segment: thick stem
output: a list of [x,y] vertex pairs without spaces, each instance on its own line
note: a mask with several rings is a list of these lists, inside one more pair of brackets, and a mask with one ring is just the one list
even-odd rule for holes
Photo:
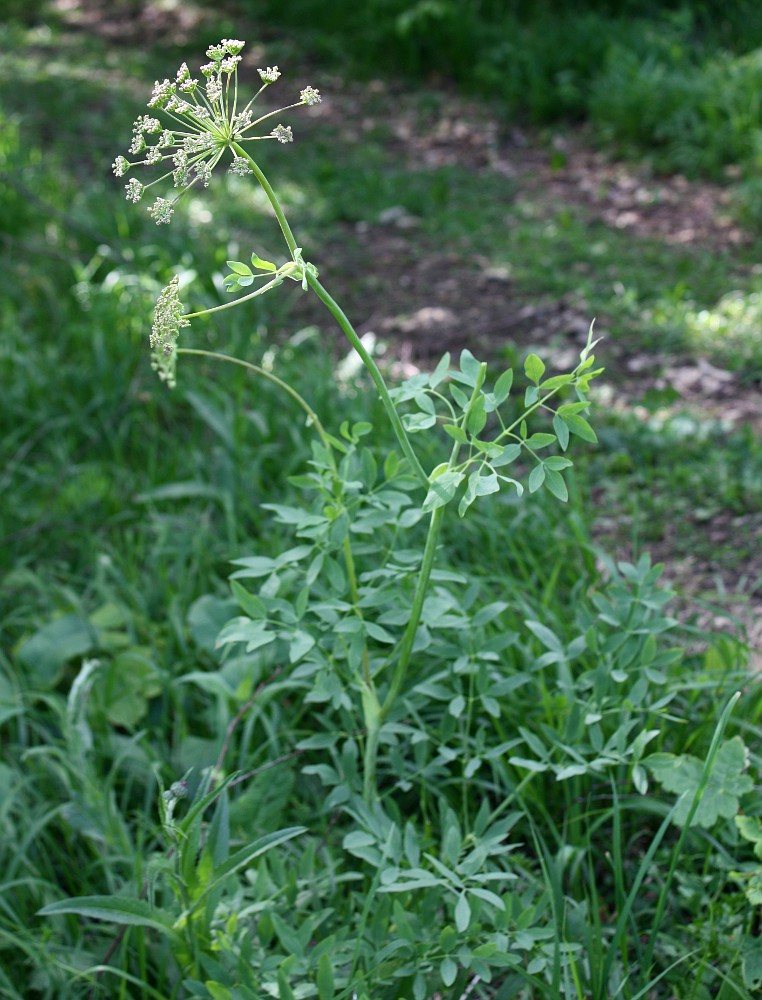
[[[364,364],[375,384],[393,429],[405,456],[411,464],[414,473],[424,487],[428,488],[429,481],[413,449],[398,413],[391,399],[385,382],[375,362],[364,346],[346,315],[314,275],[307,274],[307,281],[334,317]],[[256,162],[244,148],[234,143],[233,148],[238,155],[246,159],[269,201],[275,214],[291,254],[294,259],[298,247],[294,236],[275,192],[264,174]]]
[[[440,506],[432,514],[420,571],[412,604],[410,618],[401,642],[399,655],[385,700],[380,707],[373,692],[364,692],[363,702],[367,731],[363,763],[364,780],[363,791],[365,801],[370,804],[378,795],[376,778],[378,750],[381,727],[389,714],[404,683],[412,656],[413,649],[433,566],[444,508]],[[374,705],[365,704],[372,697]]]
[[317,295],[334,317],[368,371],[378,391],[386,412],[404,455],[410,463],[416,476],[424,487],[428,488],[429,480],[414,451],[381,373],[373,358],[367,351],[346,315],[316,277],[308,275],[306,279]]
[[410,618],[401,643],[400,652],[389,689],[380,710],[380,723],[387,718],[403,685],[412,655],[414,643],[420,620],[434,562],[440,529],[445,507],[438,507],[432,513],[420,571],[412,604]]
[[272,207],[282,231],[292,257],[297,249],[297,243],[277,197],[274,191],[266,177],[250,154],[241,146],[236,143],[232,146],[238,156],[246,159],[254,174],[265,193]]

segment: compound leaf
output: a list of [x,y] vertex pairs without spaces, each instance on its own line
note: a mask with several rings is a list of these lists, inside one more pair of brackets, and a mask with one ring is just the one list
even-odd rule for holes
[[721,818],[733,818],[739,810],[739,798],[753,789],[753,779],[743,773],[748,765],[748,751],[740,737],[735,737],[723,744],[717,753],[714,764],[704,789],[700,789],[705,762],[691,755],[654,754],[643,761],[664,790],[678,794],[677,807],[674,818],[676,824],[683,827],[686,823],[695,797],[700,793],[699,804],[690,823],[709,829]]

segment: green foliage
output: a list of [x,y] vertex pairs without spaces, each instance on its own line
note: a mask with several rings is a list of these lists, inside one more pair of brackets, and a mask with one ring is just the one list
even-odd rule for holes
[[[274,383],[228,367],[224,389],[209,381],[207,360],[186,358],[178,391],[169,399],[137,359],[150,305],[177,259],[199,309],[224,303],[224,264],[239,248],[213,248],[191,228],[149,239],[93,179],[89,198],[12,127],[3,133],[8,166],[34,180],[42,205],[13,185],[0,187],[4,221],[15,242],[4,246],[2,369],[6,388],[3,549],[0,673],[0,992],[13,998],[145,997],[379,997],[639,996],[664,990],[675,996],[749,995],[760,981],[752,907],[758,904],[758,826],[749,785],[760,764],[740,749],[756,747],[761,709],[739,643],[684,633],[650,561],[613,564],[591,549],[583,443],[593,441],[584,382],[592,367],[557,376],[545,351],[491,371],[468,352],[392,392],[426,469],[453,464],[430,481],[443,488],[422,512],[426,495],[366,383],[336,387],[326,346],[310,333],[279,344],[267,331],[287,321],[278,295],[258,298],[258,330],[234,318],[225,335],[199,324],[193,332],[209,347],[262,355],[326,424],[324,437],[299,402]],[[629,453],[649,493],[648,473],[669,478],[690,501],[716,485],[739,512],[759,497],[755,443],[739,436],[725,454],[694,425],[621,423],[596,416],[605,464]],[[572,280],[564,263],[596,242],[581,226],[564,241],[533,238],[526,221],[508,237],[453,174],[450,216],[425,196],[429,177],[412,175],[413,195],[431,210],[426,227],[469,225],[456,235],[519,240],[523,287]],[[740,729],[711,753],[718,705],[737,687],[746,691],[734,717]],[[699,810],[676,843],[674,795],[699,797]],[[624,261],[613,241],[618,266],[654,282],[666,259]],[[670,761],[681,778],[674,791],[646,779],[653,760]],[[412,38],[440,15],[417,4],[407,28]],[[220,220],[236,219],[234,189],[218,202]],[[51,99],[63,103],[84,84],[69,80]],[[30,267],[40,252],[64,246],[47,267]],[[444,522],[431,547],[424,531],[433,514]],[[364,781],[376,733],[374,782]],[[419,592],[420,621],[408,629]]]
[[310,45],[332,60],[348,60],[356,72],[401,72],[420,77],[436,73],[484,97],[499,99],[508,115],[543,123],[565,118],[591,120],[604,140],[649,157],[657,169],[718,177],[727,164],[740,164],[754,176],[762,127],[759,102],[759,48],[762,44],[762,22],[758,6],[751,2],[732,5],[593,3],[576,6],[561,2],[527,5],[515,3],[461,3],[456,0],[378,0],[356,7],[337,5],[328,18],[316,0],[297,0],[287,6],[266,2],[264,8],[268,19],[309,36]]

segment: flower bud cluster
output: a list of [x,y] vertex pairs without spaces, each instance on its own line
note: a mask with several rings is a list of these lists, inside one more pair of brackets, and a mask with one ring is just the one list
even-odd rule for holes
[[176,274],[159,295],[154,311],[154,318],[150,340],[152,367],[163,381],[172,389],[175,384],[176,360],[176,347],[180,329],[190,326],[190,321],[183,316],[184,308],[179,296],[179,279]]

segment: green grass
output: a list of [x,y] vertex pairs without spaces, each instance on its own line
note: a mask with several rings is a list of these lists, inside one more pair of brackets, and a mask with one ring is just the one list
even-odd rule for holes
[[[0,265],[0,431],[4,445],[0,523],[0,994],[11,998],[150,997],[261,995],[260,970],[273,996],[328,991],[325,952],[331,954],[338,996],[348,996],[350,968],[357,990],[388,998],[433,995],[449,977],[448,955],[460,963],[451,990],[493,1000],[535,996],[750,996],[759,961],[751,904],[743,892],[760,864],[730,818],[684,832],[665,821],[674,800],[640,761],[653,751],[708,759],[722,709],[737,686],[746,689],[724,736],[743,734],[757,772],[761,701],[746,681],[742,642],[679,627],[647,562],[618,572],[589,539],[600,510],[627,523],[638,555],[677,521],[670,557],[697,551],[702,517],[757,515],[762,503],[762,450],[752,429],[727,434],[693,416],[597,412],[600,446],[579,457],[567,508],[538,495],[525,502],[501,497],[445,531],[440,567],[467,580],[438,579],[440,606],[467,615],[468,627],[435,627],[394,732],[382,747],[383,809],[367,816],[354,799],[363,718],[299,675],[267,680],[276,664],[233,656],[221,662],[214,636],[237,608],[228,595],[231,558],[276,555],[298,541],[260,505],[304,498],[287,477],[303,472],[310,453],[300,416],[268,382],[182,357],[178,390],[170,394],[149,371],[146,342],[152,304],[173,271],[199,275],[186,304],[195,308],[217,303],[225,259],[277,246],[277,231],[257,201],[254,227],[242,222],[248,198],[236,183],[214,184],[202,203],[161,231],[126,206],[108,168],[142,102],[135,83],[166,74],[176,55],[104,45],[84,36],[47,37],[4,28],[6,55],[0,63],[0,213],[4,222]],[[339,144],[335,130],[304,126],[297,157],[262,158],[285,185],[287,207],[308,247],[325,247],[318,262],[358,309],[385,277],[364,272],[368,252],[355,226],[398,204],[420,219],[415,253],[457,252],[467,273],[476,255],[511,269],[511,294],[526,302],[573,295],[609,328],[615,388],[627,384],[616,355],[668,351],[720,362],[752,379],[760,373],[752,247],[722,254],[670,249],[533,200],[514,182],[454,167],[415,171],[384,149],[384,124],[369,139]],[[220,859],[196,856],[159,816],[160,791],[194,767],[191,792],[220,752],[228,727],[261,682],[266,685],[231,737],[226,770],[258,771],[206,814],[211,843],[239,846],[280,828],[304,824],[310,831],[221,885],[213,925],[199,920],[193,980],[183,984],[172,939],[132,924],[120,939],[112,924],[63,912],[43,918],[37,911],[74,895],[142,896],[145,884],[167,910]],[[297,289],[227,323],[195,322],[193,345],[263,359],[296,385],[334,431],[344,419],[383,424],[381,409],[365,382],[335,384],[336,342],[326,330],[292,330],[302,302]],[[453,869],[480,843],[494,851],[465,875],[519,874],[517,882],[499,883],[505,911],[472,893],[469,927],[453,946],[459,890],[381,892],[415,865],[417,847]],[[731,538],[724,553],[707,541],[707,554],[733,570],[746,560],[745,541]],[[494,967],[485,945],[509,938],[515,968]],[[595,763],[611,739],[623,760],[605,770]],[[494,352],[515,361],[532,345],[510,343]],[[657,392],[631,403],[659,409],[670,400]],[[371,449],[382,460],[391,436],[379,429]],[[637,766],[651,779],[648,796],[632,787]],[[286,570],[280,593],[298,589],[297,570]],[[399,954],[384,954],[392,925],[400,935]],[[373,546],[366,539],[361,568],[373,568]],[[755,816],[754,796],[738,794],[745,813]],[[480,605],[498,601],[501,609],[480,620]],[[383,525],[377,536],[392,546],[393,526]],[[392,588],[395,601],[408,585],[399,577]],[[388,849],[395,865],[372,862]],[[85,972],[104,962],[112,973]]]

